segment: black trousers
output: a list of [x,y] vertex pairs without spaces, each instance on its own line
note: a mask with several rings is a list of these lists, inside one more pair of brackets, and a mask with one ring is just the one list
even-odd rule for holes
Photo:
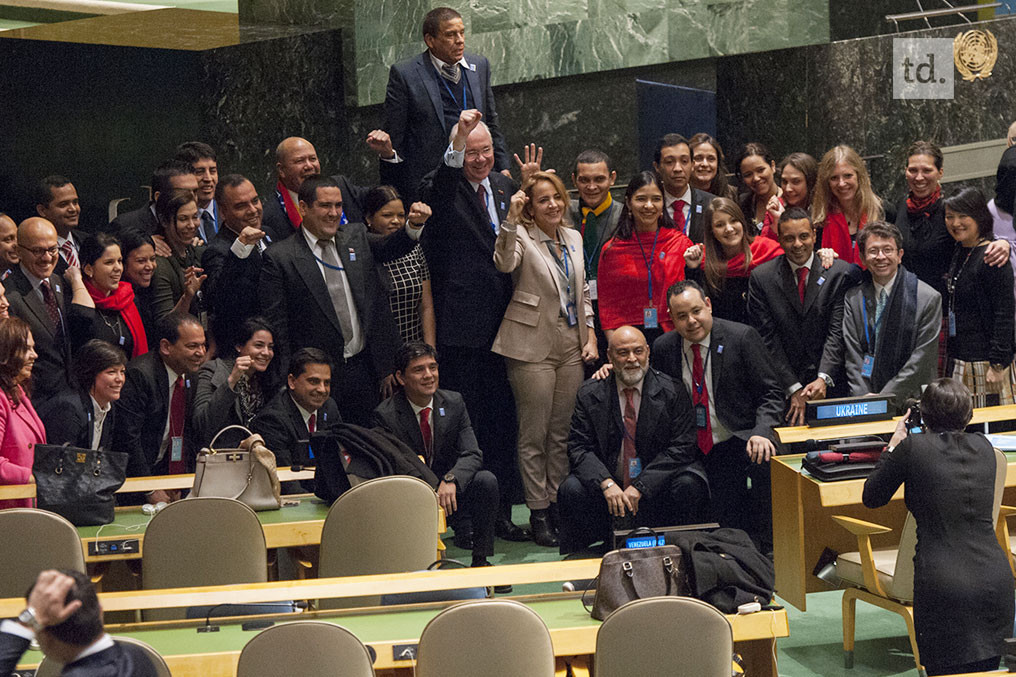
[[341,363],[333,365],[331,392],[344,422],[369,427],[372,412],[380,402],[380,383],[366,348],[356,355]]
[[[558,489],[558,507],[560,514],[559,543],[560,553],[564,555],[579,551],[599,541],[612,542],[612,523],[602,491],[597,487],[587,487],[574,475],[569,475]],[[657,496],[642,498],[639,503],[639,509],[634,521],[636,526],[654,527],[701,523],[707,520],[709,491],[705,481],[697,475],[685,472],[672,477],[669,485]]]
[[[769,463],[756,464],[749,459],[746,449],[746,441],[736,437],[732,437],[714,446],[704,461],[711,494],[712,518],[723,527],[737,528],[746,531],[762,552],[772,552],[772,529],[771,484]],[[747,486],[751,478],[751,491]]]
[[457,495],[458,508],[455,513],[447,518],[448,524],[457,531],[471,522],[473,539],[473,557],[489,557],[493,555],[493,547],[495,534],[494,527],[498,512],[499,500],[498,481],[490,471],[479,470],[464,489],[459,487]]
[[440,370],[440,384],[442,388],[459,392],[463,397],[478,444],[483,453],[485,469],[491,471],[497,479],[502,514],[509,515],[515,498],[521,499],[521,481],[517,466],[517,423],[514,398],[508,380],[503,357],[486,349],[455,346],[439,346]]
[[941,666],[935,667],[925,666],[928,677],[936,675],[951,675],[981,672],[989,672],[998,669],[1000,662],[1001,656],[995,656],[988,659],[969,663],[949,666]]

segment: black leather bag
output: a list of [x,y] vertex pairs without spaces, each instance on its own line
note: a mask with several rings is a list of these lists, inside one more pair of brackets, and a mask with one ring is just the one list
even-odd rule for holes
[[38,508],[60,514],[76,526],[93,526],[111,523],[114,519],[114,493],[124,484],[128,457],[126,453],[85,449],[67,446],[37,444],[34,448],[33,474],[36,482],[36,499]]

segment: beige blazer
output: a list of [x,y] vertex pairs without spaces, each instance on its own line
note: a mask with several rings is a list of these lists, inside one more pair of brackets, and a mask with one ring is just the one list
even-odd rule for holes
[[[547,358],[550,353],[560,313],[560,291],[563,281],[556,263],[545,244],[540,243],[538,226],[516,226],[503,222],[495,244],[494,263],[499,271],[512,274],[514,291],[492,347],[493,352],[521,361],[540,362]],[[576,300],[580,348],[587,341],[588,331],[585,318],[592,318],[592,308],[585,276],[582,241],[579,231],[566,227],[560,227],[561,237],[569,250],[570,262],[576,266],[576,279],[583,290]]]

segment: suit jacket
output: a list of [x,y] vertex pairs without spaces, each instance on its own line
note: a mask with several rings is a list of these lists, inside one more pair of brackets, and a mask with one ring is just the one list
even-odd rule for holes
[[[157,460],[169,411],[169,375],[158,351],[151,351],[129,361],[127,366],[125,383],[122,389],[120,398],[115,404],[117,425],[114,430],[113,450],[129,454],[127,476],[146,476],[164,472],[169,460],[169,449],[158,464]],[[192,421],[193,399],[196,387],[192,374],[184,374],[186,401],[183,440],[183,458],[189,471],[193,472],[196,450]]]
[[796,278],[784,254],[754,269],[749,278],[748,311],[752,324],[760,333],[770,353],[772,367],[784,393],[795,383],[805,386],[822,372],[833,378],[836,388],[845,395],[847,391],[842,365],[842,322],[844,293],[860,282],[860,270],[837,259],[829,269],[823,269],[816,254],[807,279],[803,305],[800,299]]
[[137,230],[150,235],[157,233],[159,229],[159,224],[153,210],[154,203],[150,202],[139,208],[119,215],[114,219],[110,225],[110,230],[115,234],[131,229]]
[[[605,244],[615,235],[620,214],[624,206],[623,200],[612,200],[611,206],[607,210],[605,215],[606,219],[604,222],[606,227],[602,228],[597,237],[596,256],[597,260]],[[583,218],[582,215],[582,205],[580,200],[571,200],[569,206],[569,213],[573,226],[576,230],[580,230]]]
[[[419,182],[441,159],[448,146],[451,128],[446,125],[439,79],[428,52],[426,52],[391,65],[384,106],[384,129],[390,134],[393,147],[403,159],[402,167],[398,167],[399,182],[397,186],[404,197],[410,200],[416,199]],[[470,65],[464,72],[465,80],[469,88],[471,102],[470,107],[479,110],[491,132],[495,155],[495,172],[509,167],[509,157],[506,153],[504,139],[500,130],[491,87],[490,65],[486,57],[466,52],[463,57]],[[397,167],[384,167],[387,163],[381,162],[382,174]]]
[[[62,277],[63,273],[67,270],[68,264],[62,251],[61,251],[56,265],[54,270],[54,274]],[[79,251],[84,239],[85,238],[75,229],[70,231],[70,237],[73,242]]]
[[[541,362],[549,355],[557,332],[557,323],[561,314],[560,293],[564,285],[559,268],[548,248],[539,238],[541,233],[536,225],[530,226],[505,227],[503,223],[495,245],[494,263],[498,270],[511,273],[514,285],[514,291],[491,349],[496,353],[525,362]],[[585,279],[584,260],[581,234],[574,229],[561,228],[561,235],[568,250],[570,266],[574,266],[577,287],[574,291],[580,346],[585,344],[587,337],[586,317],[592,318],[592,308]]]
[[[300,347],[314,347],[326,351],[337,365],[343,362],[344,338],[324,278],[303,233],[274,245],[264,253],[258,293],[264,316],[273,328],[279,373],[285,373],[290,355]],[[379,378],[393,372],[393,355],[402,344],[397,326],[391,312],[387,292],[381,280],[376,263],[393,260],[409,252],[416,245],[404,228],[388,236],[369,233],[363,224],[351,223],[340,227],[335,237],[337,251],[352,293],[367,353]]]
[[[453,474],[460,491],[465,489],[477,471],[481,470],[483,458],[472,427],[464,401],[459,393],[439,389],[434,395],[430,420],[432,430],[433,456],[430,466],[439,479],[449,472]],[[373,413],[372,424],[393,434],[422,457],[426,458],[422,435],[417,418],[404,391],[399,391],[381,403]]]
[[[297,228],[289,219],[287,214],[281,203],[281,198],[275,186],[262,193],[263,214],[262,219],[262,228],[270,239],[271,243],[279,242],[289,237]],[[348,223],[364,223],[365,217],[363,206],[363,198],[370,189],[370,186],[361,186],[351,183],[345,176],[336,174],[331,177],[339,184],[343,200],[343,212]]]
[[[631,484],[649,498],[664,488],[672,477],[685,472],[693,473],[706,480],[701,453],[697,447],[691,401],[680,385],[661,372],[649,368],[644,379],[635,437],[636,455],[642,460],[643,471]],[[612,373],[608,378],[601,380],[589,379],[579,388],[568,441],[568,453],[572,472],[589,490],[598,489],[603,480],[611,478],[620,483],[621,479],[616,473],[624,432],[624,426],[615,377]]]
[[[275,454],[277,466],[284,467],[292,465],[292,451],[297,442],[308,439],[309,434],[307,426],[288,389],[284,387],[269,400],[252,422],[252,430],[264,438],[266,446]],[[325,403],[317,412],[316,431],[324,431],[341,423],[341,417],[334,399],[328,398]]]
[[[879,394],[894,395],[897,406],[901,406],[907,397],[920,398],[921,387],[937,378],[938,351],[942,322],[941,295],[923,281],[917,281],[916,345],[908,360],[892,379],[883,387]],[[869,303],[869,317],[875,305],[873,281],[867,274],[863,283],[847,291],[844,302],[843,331],[845,368],[851,396],[860,396],[873,391],[870,380],[862,375],[864,323],[861,303]],[[893,287],[893,292],[902,291],[897,288],[902,280],[899,272]]]
[[[157,256],[155,269],[150,284],[152,308],[156,321],[169,314],[183,295],[185,286],[185,269],[193,265],[199,266],[205,249],[204,245],[196,247],[188,244],[182,260],[174,254],[167,257]],[[203,288],[193,299],[188,311],[198,317],[204,308],[204,293]]]
[[[115,675],[119,677],[156,677],[157,673],[151,661],[141,648],[135,645],[113,641],[113,646],[97,653],[85,657],[64,666],[60,673],[61,677],[111,677]],[[10,633],[0,632],[0,675],[10,675],[29,646],[29,640]]]
[[[211,317],[210,324],[218,345],[225,349],[235,345],[236,334],[244,321],[257,314],[259,307],[257,292],[262,264],[262,254],[256,245],[246,258],[241,259],[230,250],[238,235],[224,223],[201,255],[201,266],[208,277],[203,284],[204,307],[209,310]],[[265,240],[266,244],[272,243],[267,234]]]
[[711,193],[693,187],[691,188],[692,198],[692,203],[690,207],[690,223],[687,234],[692,241],[697,244],[702,244],[706,227],[705,220],[705,213],[711,201],[717,197]]
[[[423,231],[421,242],[430,270],[439,345],[489,349],[499,328],[512,293],[512,281],[508,274],[498,272],[493,261],[496,237],[487,215],[480,206],[474,191],[460,168],[449,167],[442,161],[437,170],[423,180],[420,197],[432,207],[434,214]],[[515,189],[513,182],[496,171],[489,175],[500,224],[505,221],[511,196]]]
[[[775,441],[773,428],[780,424],[784,401],[784,396],[770,365],[770,359],[762,339],[756,330],[746,325],[713,317],[713,325],[710,337],[709,362],[712,378],[709,384],[713,397],[717,419],[735,436],[746,441],[752,436],[762,436]],[[673,378],[688,395],[683,383],[683,339],[677,331],[671,331],[660,336],[653,344],[650,357],[652,366]]]
[[[89,449],[92,443],[94,410],[91,398],[87,391],[79,388],[74,390],[66,390],[39,406],[38,414],[45,426],[47,442],[55,445],[69,444],[80,448]],[[113,433],[115,426],[115,406],[113,406],[104,418],[99,447],[100,450],[111,450],[113,446]]]
[[65,286],[63,278],[53,275],[48,279],[63,320],[63,329],[58,334],[40,294],[32,288],[32,284],[18,265],[4,282],[10,306],[10,314],[29,323],[38,356],[32,371],[32,397],[39,403],[70,387],[73,382],[72,367],[72,346],[87,335],[95,314],[94,309],[70,303],[69,298],[65,298],[64,291],[70,292],[69,286]]
[[[25,393],[22,389],[20,393],[21,399],[20,403],[16,408],[5,393],[0,392],[0,484],[24,484],[30,482],[34,460],[34,444],[47,442],[46,430]],[[33,502],[29,499],[18,499],[9,501],[0,501],[0,509],[14,507],[32,507]]]
[[[233,358],[219,358],[205,363],[198,371],[192,418],[199,447],[207,447],[218,432],[229,425],[240,425],[248,427],[249,422],[244,420],[240,407],[240,401],[235,392],[229,388],[227,381],[235,363]],[[225,434],[218,442],[216,446],[228,447],[232,441],[238,443],[246,436],[237,430],[236,435]],[[269,390],[264,393],[266,404],[273,391]]]

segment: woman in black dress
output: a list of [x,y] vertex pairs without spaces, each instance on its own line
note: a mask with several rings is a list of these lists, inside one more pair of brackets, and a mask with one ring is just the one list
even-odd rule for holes
[[914,575],[914,618],[921,661],[929,675],[955,674],[993,670],[998,667],[1003,639],[1012,635],[1014,612],[1014,581],[1004,552],[996,540],[992,512],[996,465],[993,447],[983,435],[963,432],[972,415],[972,401],[968,389],[955,379],[942,378],[927,386],[920,403],[927,433],[908,436],[903,418],[899,422],[888,449],[864,485],[863,502],[870,509],[886,505],[901,484],[905,484],[905,503],[917,522],[917,539]]

